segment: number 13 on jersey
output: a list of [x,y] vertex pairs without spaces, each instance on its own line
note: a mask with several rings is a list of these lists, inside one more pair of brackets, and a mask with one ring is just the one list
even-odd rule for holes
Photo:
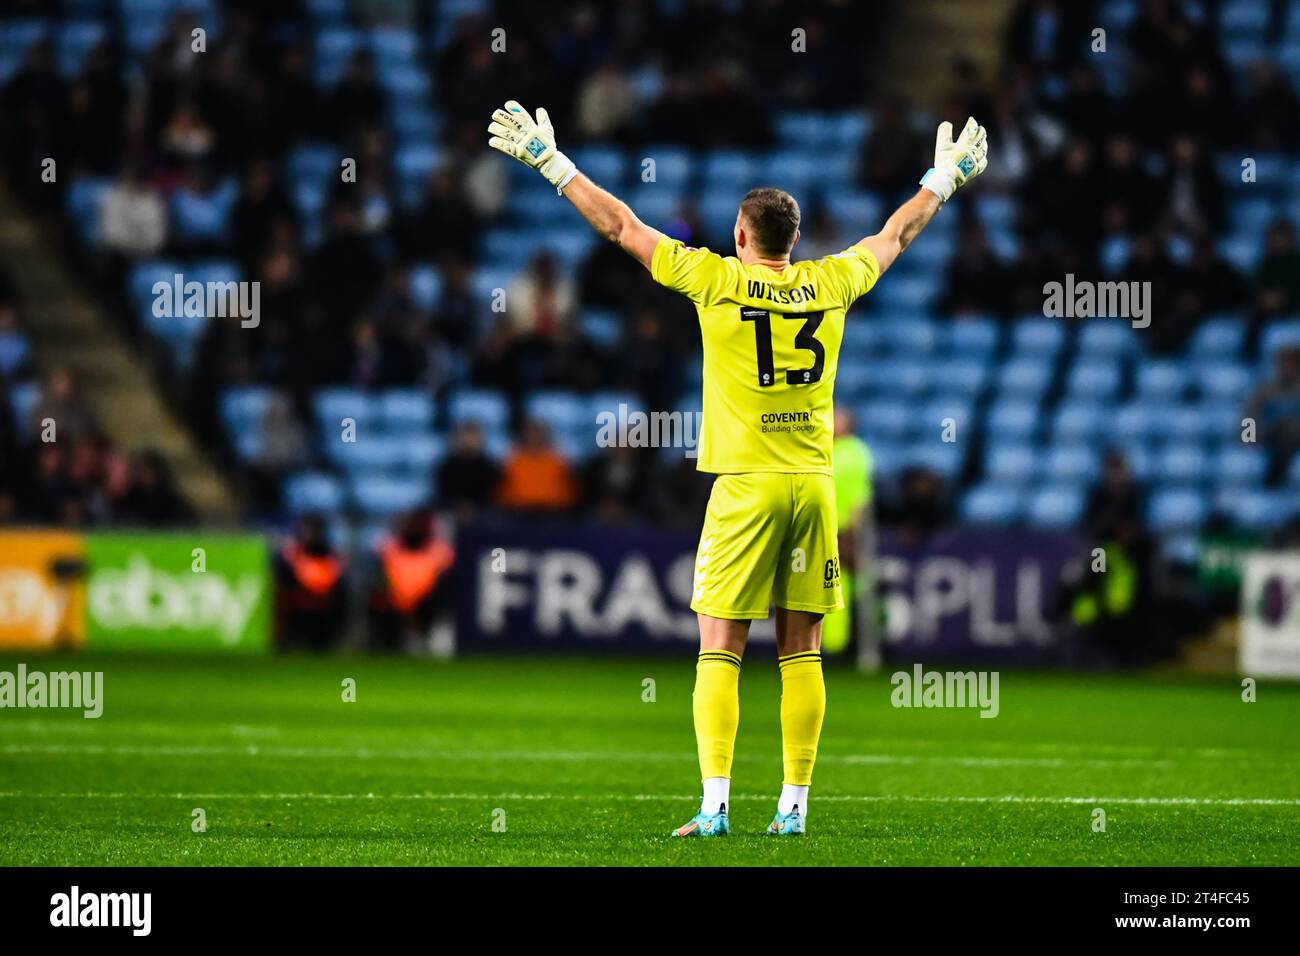
[[773,313],[768,310],[742,306],[740,310],[742,321],[753,322],[754,328],[759,386],[766,387],[776,382],[772,342],[774,317],[781,320],[802,322],[794,337],[795,348],[812,352],[813,364],[807,368],[789,369],[785,371],[786,385],[801,385],[815,383],[821,379],[825,363],[825,350],[823,344],[815,338],[815,333],[823,318],[823,311],[804,313]]

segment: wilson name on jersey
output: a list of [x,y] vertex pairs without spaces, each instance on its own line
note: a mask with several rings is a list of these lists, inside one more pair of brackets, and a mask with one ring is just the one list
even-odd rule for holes
[[832,473],[833,393],[846,310],[873,286],[880,272],[874,255],[862,244],[823,259],[795,262],[779,272],[763,265],[744,265],[738,260],[665,238],[656,246],[651,269],[655,281],[688,297],[696,304],[703,344],[703,417],[696,468],[714,474],[754,472]]

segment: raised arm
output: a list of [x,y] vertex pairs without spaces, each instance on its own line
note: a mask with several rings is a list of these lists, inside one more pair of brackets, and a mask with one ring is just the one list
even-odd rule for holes
[[626,204],[593,182],[582,173],[578,173],[562,191],[564,195],[602,237],[618,245],[649,270],[654,252],[663,234],[659,231],[642,223]]
[[577,170],[573,162],[557,149],[553,127],[545,108],[538,108],[536,121],[516,100],[495,111],[489,129],[489,145],[536,170],[570,201],[601,236],[617,244],[648,268],[662,234],[642,223],[626,204],[598,186]]
[[952,141],[952,123],[942,122],[937,130],[934,166],[923,176],[919,192],[896,210],[877,234],[863,238],[859,243],[872,250],[882,275],[960,186],[979,175],[987,167],[987,139],[985,130],[971,117],[957,141]]

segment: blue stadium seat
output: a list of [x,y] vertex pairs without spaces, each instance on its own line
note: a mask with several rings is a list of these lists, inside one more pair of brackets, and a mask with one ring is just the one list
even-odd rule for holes
[[1122,452],[1133,475],[1141,482],[1145,483],[1158,479],[1158,455],[1153,445],[1133,440],[1129,440],[1109,445]]
[[615,349],[624,337],[624,324],[616,312],[609,310],[585,309],[578,315],[578,329],[583,338],[609,349]]
[[738,213],[739,197],[735,188],[711,188],[701,194],[696,204],[702,226],[705,231],[705,239],[718,246],[731,237]]
[[1169,420],[1180,410],[1180,405],[1174,401],[1163,401],[1151,400],[1134,402],[1121,407],[1114,414],[1112,432],[1116,440],[1122,443],[1147,440],[1167,432]]
[[30,358],[31,352],[31,345],[26,335],[18,330],[0,330],[0,382],[14,377],[20,368],[26,365]]
[[736,150],[723,149],[709,152],[704,159],[702,170],[706,189],[723,189],[731,191],[733,206],[738,206],[740,196],[749,189],[754,187],[764,172],[762,159],[757,154]]
[[1119,363],[1113,360],[1097,359],[1089,359],[1081,357],[1073,363],[1067,376],[1067,391],[1076,395],[1086,395],[1090,397],[1103,400],[1111,398],[1119,391],[1122,381],[1122,371]]
[[1163,452],[1159,455],[1157,469],[1164,481],[1181,485],[1205,484],[1213,475],[1210,459],[1199,444],[1174,443],[1166,447]]
[[998,482],[987,482],[973,486],[962,496],[960,509],[963,520],[975,524],[1004,525],[1014,524],[1023,514],[1025,498],[1022,488],[1017,485]]
[[1229,35],[1240,34],[1262,34],[1269,28],[1271,15],[1268,3],[1263,0],[1226,0],[1219,12],[1220,25],[1224,33]]
[[275,393],[273,389],[263,386],[238,386],[224,389],[219,400],[219,415],[226,430],[232,435],[259,428]]
[[[873,321],[860,311],[851,310],[845,323],[841,347],[841,356],[853,356],[868,357],[882,347],[884,339],[883,331],[884,323]],[[840,372],[844,372],[844,362],[841,361]]]
[[419,35],[412,29],[400,25],[374,28],[370,35],[370,47],[377,65],[395,62],[409,63],[415,60],[419,52]]
[[931,274],[919,275],[914,277],[904,276],[895,276],[891,274],[872,291],[870,306],[874,308],[879,308],[885,311],[929,311],[939,296],[941,290]]
[[1260,351],[1265,360],[1271,363],[1274,353],[1284,345],[1294,347],[1300,347],[1300,319],[1289,319],[1285,320],[1273,320],[1262,332],[1260,340]]
[[766,181],[782,184],[783,188],[795,195],[797,200],[805,199],[811,185],[821,174],[821,162],[817,153],[802,149],[781,149],[768,154],[763,165],[763,175]]
[[1147,519],[1153,530],[1158,533],[1198,530],[1209,515],[1209,506],[1206,496],[1200,490],[1177,487],[1161,487],[1152,494],[1147,507]]
[[905,467],[923,467],[939,475],[945,482],[952,483],[958,476],[964,464],[965,456],[965,446],[959,443],[942,442],[937,435],[935,437],[908,443],[902,450],[901,464]]
[[863,433],[873,438],[899,438],[909,430],[911,418],[911,407],[908,403],[894,399],[881,399],[860,404],[857,408],[858,427]]
[[1295,494],[1293,489],[1274,490],[1256,489],[1236,489],[1219,503],[1238,527],[1251,530],[1270,531],[1279,528],[1300,511],[1300,499]]
[[41,386],[35,382],[25,382],[14,385],[9,388],[9,401],[13,415],[14,427],[23,437],[27,437],[29,422],[34,410],[40,399],[41,393]]
[[442,289],[441,275],[437,268],[430,264],[421,263],[411,266],[408,276],[408,291],[416,304],[421,310],[434,311],[437,307]]
[[852,401],[862,397],[866,392],[870,391],[874,384],[874,374],[872,369],[867,363],[844,361],[844,354],[842,350],[840,364],[837,373],[835,391],[836,397]]
[[370,430],[378,428],[382,419],[377,400],[370,394],[360,389],[342,387],[319,390],[313,398],[313,410],[322,433],[328,444],[339,444],[345,418],[355,421],[358,440],[364,437],[371,437]]
[[[608,146],[589,145],[578,148],[569,153],[575,164],[588,175],[607,188],[616,189],[621,185],[628,170],[632,170],[634,166],[619,148]],[[639,180],[640,169],[638,165],[634,170]]]
[[364,471],[373,473],[398,471],[407,461],[406,438],[365,434],[359,432],[355,443],[327,438],[323,441],[323,447],[328,458],[335,465],[353,472]]
[[1239,270],[1249,273],[1254,272],[1262,255],[1262,236],[1252,233],[1235,233],[1219,240],[1216,245],[1217,252]]
[[298,515],[309,513],[335,514],[344,508],[346,497],[343,483],[333,475],[321,472],[302,472],[292,476],[285,481],[281,492],[284,505],[291,514]]
[[1268,57],[1269,45],[1263,37],[1254,35],[1232,37],[1225,40],[1221,47],[1221,52],[1230,65],[1239,70],[1260,59]]
[[1097,448],[1078,444],[1059,444],[1049,447],[1045,452],[1042,471],[1045,477],[1054,482],[1076,482],[1093,483],[1101,474],[1101,456]]
[[1122,271],[1127,263],[1131,253],[1131,241],[1128,236],[1120,235],[1104,238],[1099,245],[1098,252],[1099,261],[1104,271],[1109,275],[1113,275]]
[[1038,489],[1029,495],[1025,516],[1026,522],[1033,527],[1047,530],[1066,529],[1077,525],[1082,516],[1086,500],[1086,493],[1082,485],[1054,484]]
[[1229,219],[1231,231],[1235,233],[1256,233],[1263,234],[1278,214],[1276,203],[1262,198],[1256,199],[1240,198],[1229,205]]
[[935,272],[944,272],[957,249],[957,242],[953,237],[926,230],[921,233],[908,248],[908,255],[899,260],[899,264],[906,263],[922,271],[930,270],[932,278]]
[[998,441],[989,443],[985,451],[984,460],[984,470],[987,477],[998,481],[1024,484],[1032,481],[1038,476],[1041,465],[1041,456],[1037,447],[1028,443],[1015,443],[1008,441]]
[[1066,336],[1066,328],[1061,320],[1042,317],[1022,317],[1014,323],[1011,334],[1011,339],[1015,353],[1019,356],[1033,355],[1050,357],[1058,353],[1065,344]]
[[1218,481],[1235,485],[1261,485],[1267,472],[1268,464],[1267,454],[1260,448],[1242,444],[1223,446],[1214,457],[1213,474]]
[[991,317],[970,315],[958,317],[944,324],[948,335],[948,348],[957,355],[986,359],[996,351],[999,345],[1001,333],[997,320]]
[[[913,415],[913,428],[922,434],[940,437],[945,434],[948,427],[947,423],[950,419],[953,426],[952,433],[957,444],[967,445],[972,437],[975,425],[974,400],[965,395],[948,391],[927,401],[919,418]],[[945,387],[951,383],[944,382]]]
[[65,24],[59,29],[56,39],[56,49],[58,69],[65,76],[73,76],[80,71],[88,52],[106,38],[106,30],[104,24],[94,20],[75,20]]
[[497,392],[486,390],[469,389],[456,392],[450,398],[448,404],[449,420],[454,427],[469,421],[476,421],[487,430],[500,430],[507,426],[510,416],[509,405],[505,398]]
[[679,190],[687,186],[694,176],[696,159],[689,150],[675,145],[663,144],[652,144],[640,151],[634,175],[637,182],[643,182],[642,178],[646,170],[643,160],[648,159],[654,160],[654,179],[647,184],[662,187],[672,187]]
[[648,184],[633,188],[626,196],[626,202],[643,220],[656,223],[662,228],[671,231],[671,225],[680,215],[683,207],[687,200],[686,195],[674,186],[666,184]]
[[448,444],[443,436],[430,433],[408,435],[403,441],[403,455],[402,464],[413,470],[431,472],[438,466],[446,455]]
[[864,364],[871,369],[875,389],[891,395],[908,395],[913,396],[929,390],[933,380],[930,363],[904,357],[891,360],[876,360]]
[[586,425],[593,432],[595,427],[594,421],[588,421],[587,404],[583,397],[573,392],[550,390],[532,393],[525,401],[524,409],[526,416],[540,420],[556,432]]
[[1193,332],[1189,346],[1189,353],[1193,356],[1233,359],[1239,357],[1242,351],[1245,338],[1245,325],[1242,320],[1229,317],[1216,316],[1206,320]]
[[229,234],[229,219],[239,194],[238,184],[233,180],[226,180],[209,193],[198,193],[186,188],[179,189],[171,196],[170,209],[175,236],[182,241],[196,242],[200,241],[215,242],[225,241]]
[[1109,431],[1113,412],[1109,407],[1090,398],[1078,398],[1065,401],[1057,408],[1053,424],[1053,435],[1057,442],[1090,442],[1097,441]]
[[364,515],[386,517],[412,510],[425,504],[432,498],[432,479],[425,476],[393,477],[386,474],[363,474],[354,476],[351,486],[352,500]]
[[903,355],[917,355],[934,351],[939,338],[939,329],[935,320],[924,314],[893,315],[878,324],[881,344]]
[[340,23],[347,17],[349,0],[304,0],[304,6],[314,20],[319,24],[332,23]]
[[427,432],[432,428],[434,419],[434,402],[431,394],[421,389],[392,389],[380,394],[379,399],[382,420],[389,433]]
[[1037,432],[1043,415],[1043,410],[1038,402],[1030,400],[1011,398],[1001,398],[990,407],[986,425],[986,431],[992,440],[1027,439]]
[[1184,395],[1188,388],[1189,378],[1187,368],[1181,361],[1174,359],[1145,359],[1136,367],[1136,392],[1141,399],[1174,400]]
[[1002,395],[1041,396],[1050,387],[1053,375],[1053,367],[1050,360],[1038,357],[1012,358],[1003,365],[997,377]]
[[441,149],[428,143],[411,143],[396,149],[393,156],[393,166],[397,182],[396,189],[399,203],[408,208],[417,205],[423,198],[430,176],[441,162]]
[[1137,350],[1138,344],[1136,332],[1130,323],[1111,318],[1087,320],[1078,331],[1078,347],[1081,354],[1095,357],[1108,356],[1125,356]]
[[986,192],[977,195],[974,199],[975,216],[988,232],[1013,229],[1016,212],[1014,200],[1009,196]]
[[111,181],[106,178],[76,177],[69,185],[65,199],[69,214],[77,226],[80,237],[87,245],[97,244],[100,234],[100,208]]
[[846,226],[856,223],[875,223],[880,221],[883,210],[883,203],[879,197],[873,193],[858,189],[834,190],[824,197],[827,210],[833,219]]
[[835,123],[831,117],[809,111],[800,110],[778,113],[775,122],[776,133],[780,139],[792,145],[807,147],[827,146],[835,137]]
[[651,412],[660,411],[676,411],[688,413],[693,412],[699,404],[699,397],[693,394],[690,402],[672,409],[647,409],[642,398],[633,392],[614,390],[602,390],[584,398],[584,411],[580,420],[584,422],[590,422],[592,429],[596,427],[597,417],[604,413],[612,414],[617,418],[620,406],[626,406],[629,411],[642,410]]
[[1199,362],[1193,368],[1192,375],[1204,400],[1238,405],[1243,401],[1255,383],[1254,376],[1248,367],[1239,362],[1227,360],[1217,361],[1210,360]]
[[964,392],[973,397],[977,397],[987,385],[992,371],[987,361],[982,358],[950,358],[935,362],[932,366],[935,381],[947,390],[954,392]]

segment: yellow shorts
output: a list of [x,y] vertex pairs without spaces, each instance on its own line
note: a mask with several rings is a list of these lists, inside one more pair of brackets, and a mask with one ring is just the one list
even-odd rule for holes
[[713,486],[697,552],[691,608],[698,613],[725,619],[762,619],[768,616],[770,603],[781,608],[826,614],[844,607],[840,581],[835,490],[832,476],[813,473],[748,473],[718,475]]

